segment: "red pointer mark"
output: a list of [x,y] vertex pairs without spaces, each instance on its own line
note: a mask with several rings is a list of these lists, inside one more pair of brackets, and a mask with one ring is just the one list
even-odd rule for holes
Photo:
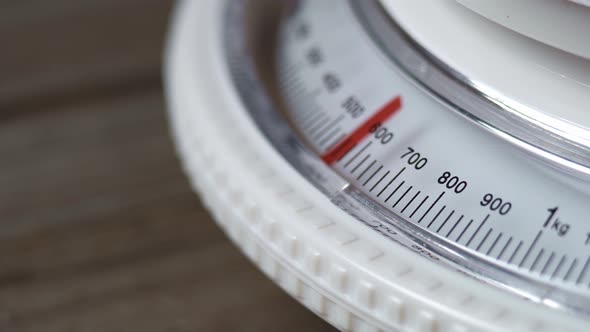
[[330,165],[342,158],[345,155],[370,133],[370,129],[375,125],[383,123],[401,109],[401,97],[398,96],[385,105],[377,112],[360,126],[353,132],[333,148],[320,157],[326,164]]

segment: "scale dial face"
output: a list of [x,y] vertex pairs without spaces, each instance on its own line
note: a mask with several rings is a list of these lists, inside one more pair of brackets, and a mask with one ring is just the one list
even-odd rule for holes
[[[353,188],[363,193],[368,200],[406,223],[412,223],[421,234],[449,250],[450,256],[459,257],[472,262],[473,270],[490,271],[487,276],[496,282],[509,283],[502,275],[513,275],[539,284],[545,294],[558,291],[583,300],[590,294],[590,226],[586,219],[590,213],[588,184],[543,163],[525,152],[513,141],[487,130],[484,125],[462,116],[446,102],[435,97],[409,76],[378,45],[362,23],[354,3],[334,1],[300,1],[284,20],[278,40],[277,67],[281,93],[286,101],[288,118],[300,136],[319,158]],[[427,76],[429,68],[420,68]]]

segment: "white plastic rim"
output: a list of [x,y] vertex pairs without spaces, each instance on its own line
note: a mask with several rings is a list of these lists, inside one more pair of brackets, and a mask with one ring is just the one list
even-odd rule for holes
[[[590,102],[590,60],[563,51],[549,46],[505,28],[475,13],[453,0],[434,1],[420,0],[410,1],[380,0],[391,16],[423,47],[451,68],[470,80],[489,96],[502,102],[511,101],[507,106],[517,110],[532,121],[538,121],[550,127],[568,126],[564,135],[572,135],[590,144],[590,113],[587,106]],[[567,5],[581,7],[576,12],[580,17],[590,13],[590,9],[574,4]],[[521,6],[523,1],[517,1]]]
[[585,6],[590,7],[590,0],[569,0],[572,2]]
[[342,330],[357,331],[586,331],[585,322],[546,305],[535,304],[438,265],[422,256],[386,239],[340,210],[291,167],[274,149],[253,123],[233,86],[225,59],[222,36],[225,0],[181,1],[175,10],[167,47],[165,77],[172,133],[185,170],[194,188],[225,232],[255,264],[287,292],[324,319]]
[[475,0],[456,0],[461,4],[482,16],[496,23],[525,36],[561,50],[590,60],[590,46],[585,35],[579,32],[590,30],[590,9],[581,7],[582,2],[555,1],[523,0],[516,1],[506,0],[497,0],[493,2],[487,2]]

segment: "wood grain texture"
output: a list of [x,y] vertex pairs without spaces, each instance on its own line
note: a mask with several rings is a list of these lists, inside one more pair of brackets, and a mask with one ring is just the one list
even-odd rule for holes
[[3,6],[0,15],[0,43],[2,47],[0,61],[0,117],[20,115],[27,111],[37,111],[83,100],[107,93],[116,94],[129,89],[140,89],[146,85],[153,86],[158,79],[165,32],[171,1],[151,0],[106,0],[102,1],[94,0],[73,1],[59,0],[48,2],[35,0],[31,1],[13,1]]
[[49,3],[41,1],[13,2],[0,13],[0,42],[19,40],[0,60],[0,154],[0,331],[330,331],[334,330],[284,293],[252,265],[223,235],[200,204],[179,167],[169,135],[160,83],[160,56],[170,3],[159,1],[59,1]]

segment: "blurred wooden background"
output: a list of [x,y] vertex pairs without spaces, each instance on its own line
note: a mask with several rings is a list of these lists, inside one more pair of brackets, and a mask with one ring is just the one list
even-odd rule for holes
[[0,15],[0,162],[0,331],[332,331],[330,327],[289,297],[257,271],[229,242],[204,211],[180,170],[168,133],[160,75],[161,53],[171,2],[143,0],[14,1],[4,1]]

